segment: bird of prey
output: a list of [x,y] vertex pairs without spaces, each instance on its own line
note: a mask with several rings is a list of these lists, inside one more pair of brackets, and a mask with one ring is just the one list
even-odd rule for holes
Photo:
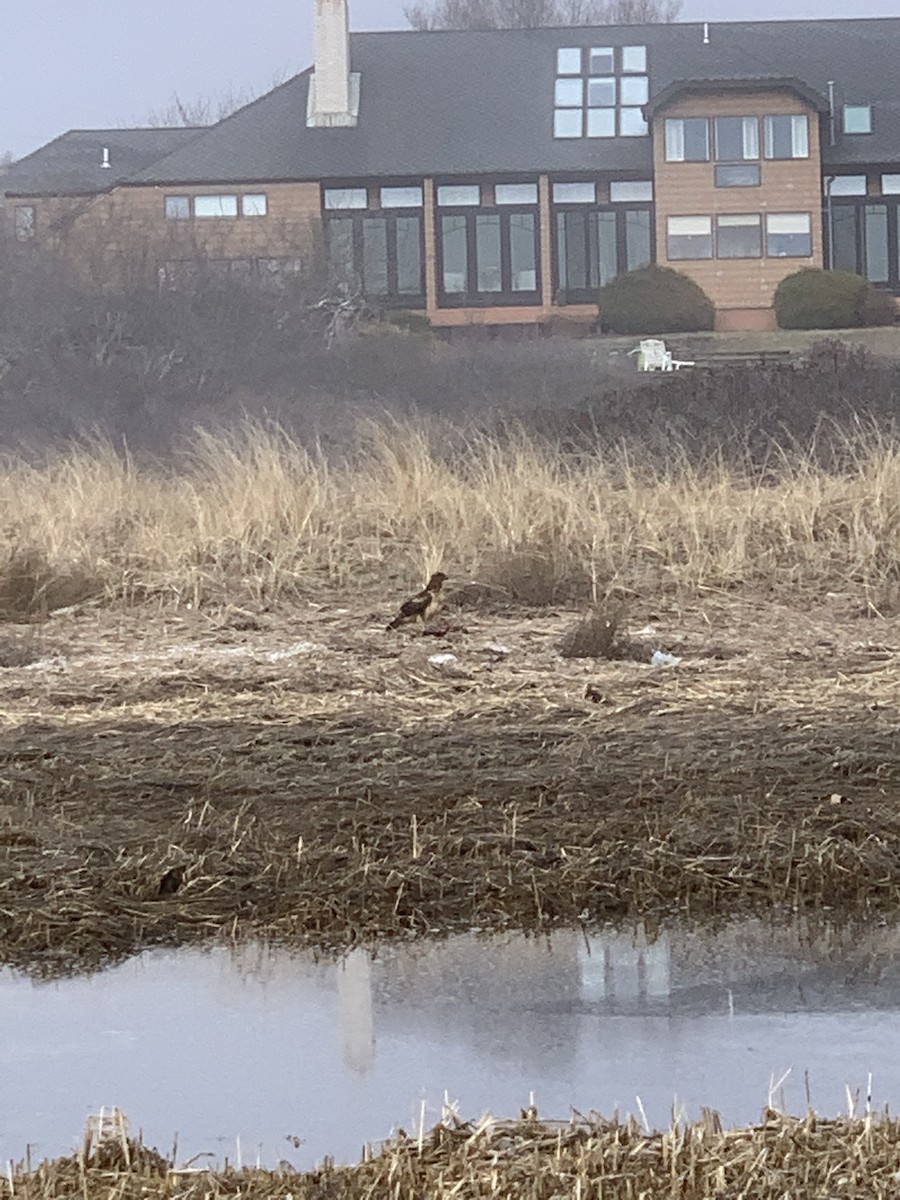
[[396,618],[387,627],[388,631],[395,630],[405,624],[416,621],[423,624],[438,611],[441,606],[441,589],[447,577],[443,572],[437,572],[432,575],[423,589],[403,603]]

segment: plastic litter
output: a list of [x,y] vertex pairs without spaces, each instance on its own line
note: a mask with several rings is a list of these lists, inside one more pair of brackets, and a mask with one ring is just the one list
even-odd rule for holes
[[682,658],[657,650],[652,655],[650,661],[651,666],[656,667],[677,666],[682,662]]

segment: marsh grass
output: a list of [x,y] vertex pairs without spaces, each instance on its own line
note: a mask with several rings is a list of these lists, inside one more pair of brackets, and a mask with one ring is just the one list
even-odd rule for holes
[[641,592],[764,585],[783,590],[860,588],[882,596],[900,577],[900,446],[886,435],[861,431],[845,434],[839,468],[818,466],[813,452],[785,451],[760,464],[727,462],[720,454],[697,461],[676,446],[662,465],[599,442],[592,453],[565,454],[552,441],[519,429],[500,436],[466,435],[434,421],[386,419],[360,426],[354,448],[338,461],[301,445],[276,426],[248,424],[231,433],[197,433],[176,461],[138,463],[101,442],[81,444],[34,462],[9,457],[0,468],[0,609],[7,617],[40,614],[90,597],[132,603],[272,602],[419,582],[440,566],[458,586],[476,579],[501,601],[533,606],[596,602],[617,588]]

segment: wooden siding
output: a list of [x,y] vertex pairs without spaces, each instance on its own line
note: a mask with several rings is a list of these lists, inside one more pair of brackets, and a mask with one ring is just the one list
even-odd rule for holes
[[[657,232],[657,262],[688,274],[707,292],[718,310],[732,310],[734,320],[741,311],[771,308],[775,289],[783,278],[804,267],[823,265],[822,178],[819,131],[819,114],[792,92],[782,91],[708,94],[681,97],[654,120],[654,165]],[[665,119],[677,117],[755,116],[807,114],[809,121],[809,158],[772,161],[760,158],[761,186],[740,188],[717,188],[714,183],[714,163],[670,163],[665,160]],[[809,257],[670,261],[667,256],[667,217],[679,215],[715,217],[720,214],[770,213],[810,213],[813,254]],[[765,151],[760,127],[760,152]]]

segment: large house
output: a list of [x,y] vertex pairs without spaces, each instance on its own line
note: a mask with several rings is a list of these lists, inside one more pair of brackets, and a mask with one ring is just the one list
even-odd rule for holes
[[316,64],[208,129],[72,130],[14,165],[1,179],[5,231],[18,242],[64,248],[84,262],[101,282],[135,267],[174,282],[200,258],[223,274],[303,272],[324,250],[335,280],[364,293],[375,305],[422,311],[435,326],[595,320],[597,288],[617,274],[653,261],[688,273],[712,296],[720,329],[770,328],[778,281],[802,267],[828,265],[862,273],[878,286],[900,292],[900,18],[614,26],[501,31],[349,33],[347,0],[315,0]]

